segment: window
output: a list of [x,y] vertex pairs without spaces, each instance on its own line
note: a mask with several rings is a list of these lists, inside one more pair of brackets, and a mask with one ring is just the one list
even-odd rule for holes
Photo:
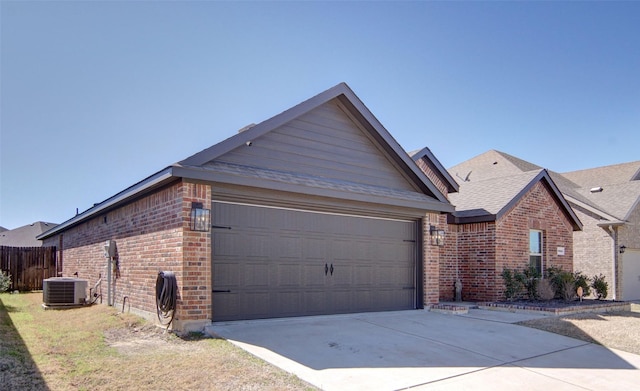
[[529,238],[530,246],[530,254],[529,256],[530,266],[535,267],[538,272],[542,275],[543,260],[542,253],[543,244],[542,243],[542,231],[536,230],[530,230]]

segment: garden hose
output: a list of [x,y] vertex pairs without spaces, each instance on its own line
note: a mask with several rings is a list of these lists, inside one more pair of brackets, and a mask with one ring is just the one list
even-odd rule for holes
[[177,301],[177,281],[174,273],[167,271],[159,271],[156,283],[156,293],[157,315],[160,323],[168,328],[174,319]]

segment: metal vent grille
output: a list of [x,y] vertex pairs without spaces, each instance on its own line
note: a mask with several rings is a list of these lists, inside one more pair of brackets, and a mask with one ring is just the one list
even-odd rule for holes
[[46,287],[44,287],[44,302],[47,304],[75,304],[75,281],[47,281]]

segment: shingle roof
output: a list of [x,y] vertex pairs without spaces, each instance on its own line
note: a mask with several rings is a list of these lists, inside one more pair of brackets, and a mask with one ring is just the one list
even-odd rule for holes
[[498,215],[505,207],[511,203],[521,191],[527,187],[531,182],[541,171],[535,171],[508,176],[504,176],[481,181],[467,182],[460,184],[459,192],[450,194],[451,201],[454,205],[456,209],[455,215],[461,217],[492,215]]
[[503,176],[475,182],[466,182],[460,185],[459,192],[450,194],[450,198],[456,209],[454,216],[460,222],[484,221],[498,219],[505,213],[509,211],[513,205],[537,183],[541,181],[545,181],[552,194],[563,207],[563,211],[572,222],[574,229],[581,229],[581,223],[560,192],[546,170],[540,169],[508,176]]
[[7,230],[0,233],[0,245],[15,247],[38,247],[42,246],[42,242],[36,239],[37,236],[50,229],[56,226],[58,224],[39,221],[32,224],[23,226],[12,230]]
[[279,171],[242,165],[214,161],[207,163],[202,166],[203,169],[212,173],[223,173],[255,179],[265,180],[287,184],[302,185],[308,187],[319,189],[336,190],[377,196],[419,201],[433,201],[433,198],[425,194],[388,188],[384,187],[374,186],[307,175],[290,172]]
[[541,167],[500,151],[491,150],[484,153],[450,168],[448,171],[455,179],[458,183],[480,181],[495,178],[516,175],[525,172],[543,169]]
[[590,188],[614,184],[619,184],[629,182],[635,180],[640,180],[640,161],[612,165],[577,171],[563,173],[561,174],[581,187]]
[[[588,207],[603,219],[608,220],[614,219],[625,220],[640,201],[640,161],[631,162],[565,173],[560,173],[549,171],[550,176],[565,197],[571,201]],[[448,169],[459,183],[464,183],[463,179],[467,178],[469,183],[498,178],[510,178],[519,174],[539,170],[539,166],[499,151],[491,150]],[[592,192],[590,189],[602,187],[602,191]]]

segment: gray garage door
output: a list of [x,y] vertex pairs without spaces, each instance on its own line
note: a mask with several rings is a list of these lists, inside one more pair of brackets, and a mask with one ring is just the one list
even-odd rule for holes
[[640,250],[627,249],[625,253],[621,254],[623,269],[623,300],[640,300]]
[[379,219],[215,202],[212,211],[212,245],[213,321],[361,312],[409,309],[415,308],[416,222]]

